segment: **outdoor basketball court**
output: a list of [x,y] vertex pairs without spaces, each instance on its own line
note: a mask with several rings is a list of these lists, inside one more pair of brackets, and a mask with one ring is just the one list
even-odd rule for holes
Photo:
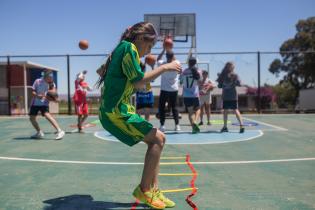
[[[160,172],[160,187],[177,203],[176,210],[194,209],[185,200],[188,195],[194,193],[190,200],[200,209],[314,209],[315,186],[315,148],[314,115],[244,115],[247,126],[244,134],[238,134],[238,126],[232,124],[237,120],[230,115],[229,133],[220,133],[222,115],[213,115],[211,126],[201,126],[201,134],[191,134],[191,129],[188,123],[187,115],[184,114],[180,122],[182,131],[178,133],[173,132],[174,125],[173,120],[167,120],[167,142],[162,156]],[[60,116],[56,119],[68,133],[62,141],[54,141],[54,131],[45,119],[39,119],[46,134],[43,140],[35,140],[28,138],[34,131],[26,117],[0,117],[1,134],[0,143],[0,166],[1,170],[0,183],[1,190],[0,205],[3,209],[24,209],[28,210],[41,209],[49,210],[58,209],[70,210],[75,209],[146,209],[144,205],[136,203],[131,194],[140,180],[146,146],[141,143],[133,147],[125,146],[103,130],[96,116],[88,118],[89,124],[85,134],[78,134],[72,126],[76,121],[75,116]],[[152,121],[156,127],[160,123],[154,117]]]

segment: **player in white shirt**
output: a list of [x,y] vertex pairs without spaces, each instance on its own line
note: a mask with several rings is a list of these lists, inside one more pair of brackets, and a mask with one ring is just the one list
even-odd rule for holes
[[29,113],[31,123],[36,130],[36,134],[32,135],[31,138],[34,138],[39,139],[44,137],[44,133],[41,129],[37,121],[37,117],[39,111],[43,115],[52,125],[56,130],[56,140],[60,140],[64,137],[65,133],[60,127],[57,122],[54,118],[49,112],[49,102],[47,98],[46,99],[48,90],[52,90],[56,91],[56,86],[53,80],[53,73],[46,71],[45,71],[43,77],[35,80],[34,83],[32,87],[32,94],[33,96]]
[[[168,71],[170,72],[166,72],[161,75],[161,87],[159,101],[159,110],[160,124],[160,129],[163,133],[165,130],[165,106],[166,102],[167,102],[172,111],[174,120],[175,122],[175,131],[180,131],[179,120],[179,116],[177,108],[177,100],[179,84],[179,75],[177,72],[173,71]],[[165,52],[165,48],[159,55],[157,59],[158,60],[158,64],[159,66],[176,60],[174,53],[172,51],[168,51],[166,52],[166,56],[167,60],[165,61],[161,60],[162,57]]]

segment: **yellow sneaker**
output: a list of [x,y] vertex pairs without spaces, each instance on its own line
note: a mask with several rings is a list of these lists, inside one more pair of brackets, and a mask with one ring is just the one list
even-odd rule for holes
[[164,196],[164,195],[159,189],[155,191],[157,197],[165,204],[166,208],[171,208],[175,207],[176,203],[175,205],[175,202],[174,202],[168,198]]
[[158,198],[156,193],[152,192],[153,191],[142,192],[140,185],[134,190],[133,195],[134,197],[152,208],[157,209],[164,209],[166,207],[165,203]]

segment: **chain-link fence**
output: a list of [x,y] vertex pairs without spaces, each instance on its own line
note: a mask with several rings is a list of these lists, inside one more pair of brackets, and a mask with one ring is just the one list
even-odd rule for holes
[[[64,114],[71,114],[75,113],[72,98],[74,91],[74,82],[77,74],[87,69],[86,82],[93,88],[99,76],[94,72],[99,66],[105,62],[107,54],[90,54],[88,55],[26,55],[0,56],[0,114],[27,114],[29,108],[32,101],[32,95],[31,91],[33,83],[36,79],[40,77],[44,69],[51,69],[54,73],[55,81],[59,95],[59,103],[51,103],[50,108],[53,113]],[[281,59],[281,52],[200,52],[195,54],[198,60],[198,67],[209,72],[209,78],[214,82],[223,68],[226,62],[230,61],[235,64],[235,70],[242,82],[242,87],[238,88],[239,94],[239,103],[241,111],[260,112],[294,111],[296,105],[291,96],[283,97],[282,89],[279,85],[285,74],[272,74],[269,70],[271,63],[276,59]],[[88,95],[89,113],[93,114],[97,114],[100,100],[100,90],[94,88]],[[213,102],[212,106],[213,110],[221,110],[221,93],[219,89],[215,89],[212,94]],[[186,62],[189,53],[175,51],[175,56],[182,64],[184,69],[187,67]],[[151,83],[157,100],[159,93],[160,77]],[[153,53],[157,55],[159,51],[154,49]]]

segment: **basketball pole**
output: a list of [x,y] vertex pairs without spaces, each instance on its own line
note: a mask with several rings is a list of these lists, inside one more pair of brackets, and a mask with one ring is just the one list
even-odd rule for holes
[[7,80],[8,96],[8,115],[12,115],[11,110],[11,69],[10,56],[7,56]]
[[71,115],[71,99],[70,84],[70,56],[68,55],[66,55],[67,61],[67,75],[68,91],[68,115]]
[[258,102],[257,107],[258,105],[257,110],[260,115],[261,113],[261,84],[260,82],[261,78],[260,73],[261,75],[261,69],[260,60],[261,56],[260,55],[260,51],[258,51],[257,54],[257,67],[258,75],[256,76],[258,76],[257,80],[258,78],[258,83],[257,92]]

